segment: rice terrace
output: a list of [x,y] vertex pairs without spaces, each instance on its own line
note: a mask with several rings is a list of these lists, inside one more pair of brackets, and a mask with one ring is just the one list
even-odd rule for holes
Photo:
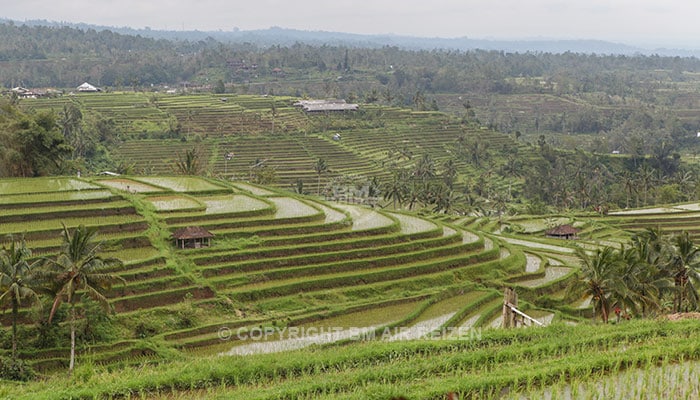
[[[223,137],[204,142],[211,176],[132,175],[2,179],[2,234],[24,239],[34,261],[47,258],[61,250],[61,232],[82,226],[98,231],[104,257],[120,259],[120,265],[104,270],[121,278],[104,293],[114,314],[105,314],[91,302],[80,303],[85,313],[72,383],[59,388],[53,383],[66,370],[69,350],[61,333],[69,322],[64,308],[58,309],[59,324],[47,333],[55,343],[17,354],[45,379],[19,386],[2,386],[5,397],[60,398],[399,398],[438,398],[456,392],[465,398],[541,396],[540,391],[565,398],[607,398],[611,387],[590,385],[590,379],[633,379],[620,374],[640,372],[629,399],[649,390],[667,391],[670,386],[654,382],[661,373],[692,374],[700,355],[698,322],[651,319],[591,325],[591,318],[611,307],[591,299],[591,292],[571,290],[577,280],[586,279],[580,257],[599,261],[602,249],[623,249],[632,237],[639,242],[649,227],[694,235],[700,212],[696,202],[620,212],[508,217],[478,213],[433,213],[392,206],[393,199],[357,189],[356,182],[318,175],[307,194],[251,183],[243,160],[224,166],[217,149],[232,148],[244,161],[257,153],[237,144],[254,138]],[[369,151],[306,133],[275,136],[283,145],[268,148],[264,153],[271,161],[292,157],[291,146],[308,146],[295,156],[312,169],[314,154],[334,154],[332,173],[338,175],[360,163],[367,170],[381,170]],[[119,150],[138,165],[149,164],[158,169],[156,149],[184,149],[180,141],[126,142]],[[539,325],[517,330],[500,329],[503,322],[503,288],[514,288],[519,296],[518,310],[537,321],[514,318],[518,324]],[[18,312],[19,336],[23,342],[40,341],[32,322],[46,312],[23,306]],[[174,247],[173,231],[194,226],[212,234],[211,243]],[[464,128],[450,127],[447,117],[405,114],[418,122],[428,118],[444,119],[438,133],[453,139]],[[576,226],[576,241],[544,236],[544,231],[564,225]],[[692,398],[699,393],[697,384],[674,389]],[[627,313],[640,312],[635,303],[618,302]],[[423,148],[446,146],[435,135]],[[291,169],[288,180],[308,175],[301,170]],[[403,136],[410,145],[424,138]],[[9,326],[13,316],[4,313],[3,324]]]
[[[538,117],[524,134],[480,110],[487,123],[475,116],[485,99],[474,101],[442,93],[429,100],[418,90],[412,99],[379,101],[379,92],[316,101],[301,91],[341,90],[344,82],[382,81],[375,71],[346,68],[353,79],[296,76],[296,69],[260,69],[260,79],[215,93],[206,84],[177,90],[156,86],[20,97],[16,92],[0,100],[0,300],[4,310],[0,317],[0,398],[17,399],[577,399],[698,398],[700,246],[700,169],[695,148],[668,150],[665,142],[611,153],[591,134],[537,133],[551,115]],[[524,91],[534,85],[534,94],[487,98],[494,110],[556,101],[576,109],[590,106],[607,115],[632,117],[640,99],[613,94],[568,95],[555,83],[517,77],[506,81]],[[658,93],[681,90],[688,105],[673,132],[693,126],[697,74],[681,73],[684,81],[677,87],[652,75]],[[228,60],[241,74],[253,68]]]

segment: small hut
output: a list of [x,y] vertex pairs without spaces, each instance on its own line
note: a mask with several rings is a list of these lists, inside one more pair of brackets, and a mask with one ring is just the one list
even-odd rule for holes
[[546,231],[545,234],[547,237],[561,239],[576,239],[579,229],[567,224],[563,225],[560,225],[551,229]]
[[92,93],[97,92],[101,92],[101,89],[96,87],[86,82],[83,83],[75,89],[79,92],[87,92]]
[[174,239],[176,247],[181,249],[190,248],[195,248],[210,247],[210,240],[215,235],[202,227],[190,226],[189,227],[181,228],[172,233],[172,238]]

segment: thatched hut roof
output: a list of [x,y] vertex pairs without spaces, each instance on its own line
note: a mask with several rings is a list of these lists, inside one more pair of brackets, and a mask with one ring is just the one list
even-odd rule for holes
[[568,224],[560,225],[551,229],[546,231],[545,234],[548,236],[575,236],[580,230]]
[[172,233],[172,238],[181,240],[186,239],[190,239],[211,238],[215,235],[205,229],[201,227],[195,226],[189,226],[182,228],[178,229]]

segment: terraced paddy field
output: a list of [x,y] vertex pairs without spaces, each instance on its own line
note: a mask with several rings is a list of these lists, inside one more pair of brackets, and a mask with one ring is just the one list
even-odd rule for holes
[[[9,205],[0,212],[0,232],[24,236],[36,259],[58,253],[63,223],[69,230],[81,224],[95,226],[106,245],[104,255],[121,259],[125,264],[111,271],[126,281],[106,292],[115,313],[111,318],[113,338],[91,343],[80,341],[78,364],[106,370],[146,362],[163,362],[165,368],[176,368],[172,360],[182,358],[242,368],[239,359],[244,354],[257,364],[273,360],[254,354],[304,351],[312,357],[328,357],[334,350],[343,354],[395,354],[397,365],[389,361],[372,361],[399,393],[423,393],[414,398],[436,397],[441,391],[455,390],[466,394],[486,383],[473,383],[460,373],[474,368],[456,361],[434,385],[402,360],[403,352],[432,372],[437,359],[428,354],[418,355],[421,346],[451,359],[460,357],[454,348],[481,350],[474,337],[503,338],[497,328],[502,309],[502,289],[507,286],[518,289],[523,310],[555,330],[567,329],[564,324],[587,325],[592,312],[590,299],[567,299],[562,290],[578,276],[579,264],[574,254],[578,245],[593,249],[604,242],[619,242],[645,226],[667,222],[670,230],[690,224],[700,213],[693,205],[676,205],[683,213],[658,214],[658,210],[605,216],[551,216],[547,221],[570,221],[573,217],[582,230],[578,240],[562,241],[542,236],[542,217],[518,217],[513,223],[534,228],[506,235],[499,225],[465,218],[448,223],[442,218],[327,201],[243,182],[194,177],[164,176],[129,176],[104,178],[56,178],[33,181],[3,180],[0,204]],[[286,385],[307,397],[321,396],[341,381],[354,382],[335,391],[349,398],[361,398],[364,394],[387,390],[386,386],[353,368],[324,366],[319,371],[337,370],[320,389],[307,372],[273,379],[283,392]],[[66,368],[68,351],[67,334],[55,343],[20,355],[42,373],[50,375]],[[214,235],[210,247],[176,249],[171,236],[176,229],[193,226],[204,228]],[[258,398],[276,397],[265,389],[258,396],[242,374],[236,390],[214,385],[213,395]],[[25,341],[36,342],[29,309],[21,309]],[[144,390],[157,397],[163,390],[181,392],[180,382],[170,389],[155,389],[141,382],[134,393]],[[518,389],[528,374],[491,383]],[[395,366],[417,379],[410,383],[389,372]],[[186,388],[185,398],[207,388],[200,381]],[[551,383],[555,375],[546,372],[531,382]],[[305,357],[279,354],[280,360],[310,361]],[[68,323],[60,318],[55,330],[66,333]],[[116,393],[123,389],[106,385],[100,393]],[[7,327],[11,318],[5,313],[0,320]],[[219,377],[230,386],[228,371]],[[39,191],[31,194],[23,186]]]
[[[126,284],[109,292],[110,301],[117,312],[114,321],[124,338],[135,341],[125,347],[137,347],[140,339],[156,340],[175,349],[221,348],[222,343],[218,335],[219,327],[304,326],[347,318],[358,321],[358,328],[383,329],[399,321],[407,327],[428,322],[437,331],[478,312],[478,306],[464,307],[487,294],[499,293],[501,282],[493,278],[524,269],[515,253],[502,251],[500,245],[476,232],[407,213],[387,212],[356,205],[322,202],[315,198],[290,195],[268,187],[191,177],[134,176],[87,179],[57,178],[32,181],[28,185],[20,181],[2,181],[5,191],[0,197],[0,203],[13,206],[0,212],[0,231],[5,234],[23,235],[37,256],[58,252],[63,224],[70,229],[82,224],[95,227],[106,245],[105,256],[123,259],[125,265],[114,272],[126,279]],[[174,249],[170,236],[175,229],[189,226],[203,227],[215,235],[210,248]],[[37,369],[50,371],[63,365],[67,348],[59,346],[47,357],[32,360]],[[90,350],[91,357],[99,363],[131,358],[127,349],[119,354]],[[408,316],[389,310],[387,303],[399,308],[410,298],[419,299]],[[26,186],[42,193],[27,193]],[[440,316],[431,310],[441,308]]]
[[[410,159],[396,157],[398,149],[417,158],[428,154],[437,165],[448,159],[454,159],[455,145],[461,137],[479,137],[494,148],[513,147],[522,155],[534,154],[531,148],[515,141],[511,136],[482,130],[474,126],[463,125],[461,121],[439,112],[415,112],[411,110],[367,104],[357,113],[330,115],[309,115],[292,105],[298,98],[247,95],[174,95],[135,93],[101,93],[50,99],[35,99],[21,103],[27,110],[60,112],[66,105],[77,105],[84,115],[96,115],[114,122],[124,140],[111,151],[116,159],[133,167],[133,172],[145,175],[174,173],[176,160],[186,151],[197,148],[203,174],[214,176],[254,181],[255,165],[263,165],[275,171],[274,187],[287,189],[302,184],[304,193],[338,195],[334,180],[350,175],[384,180],[390,176],[389,165],[405,166],[411,163]],[[464,160],[455,163],[461,178],[456,184],[458,189],[464,188],[467,180],[477,179],[479,174]],[[521,183],[493,177],[491,184],[494,190],[517,190]],[[328,169],[320,175],[313,167],[319,158],[325,159]],[[335,134],[342,134],[342,139],[334,140]]]

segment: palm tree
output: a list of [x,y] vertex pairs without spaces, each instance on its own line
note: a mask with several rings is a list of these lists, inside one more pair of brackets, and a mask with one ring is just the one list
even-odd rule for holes
[[316,162],[315,164],[314,162],[314,169],[317,174],[318,177],[317,184],[318,195],[320,196],[321,187],[320,185],[321,175],[327,172],[328,170],[328,166],[324,158],[318,158]]
[[[629,172],[625,172],[622,176],[623,181],[623,185],[626,196],[625,209],[629,208],[630,204],[630,199],[632,195],[636,194],[637,190],[635,177]],[[637,203],[638,206],[638,200]]]
[[12,358],[16,358],[17,342],[17,322],[19,309],[22,305],[23,300],[28,300],[37,304],[40,304],[38,295],[32,286],[33,280],[32,270],[37,263],[29,264],[27,259],[31,254],[30,250],[26,247],[26,242],[22,239],[19,243],[13,240],[8,250],[3,247],[0,251],[0,304],[4,304],[9,303],[12,310]]
[[202,170],[202,166],[200,162],[200,155],[196,148],[185,150],[184,156],[178,153],[178,159],[175,163],[174,169],[178,173],[182,175],[198,175]]
[[645,164],[638,170],[638,177],[637,182],[642,191],[643,195],[643,205],[646,206],[647,204],[648,194],[649,190],[653,188],[656,182],[656,178],[654,175],[654,169]]
[[692,307],[696,308],[698,304],[698,293],[693,282],[700,282],[700,250],[694,243],[688,232],[684,231],[674,237],[674,244],[669,265],[675,288],[674,293],[674,308],[675,312],[681,312],[686,301],[689,301]]
[[581,262],[581,271],[583,279],[574,283],[576,285],[584,285],[584,293],[592,297],[594,309],[594,319],[596,312],[599,312],[604,323],[607,323],[611,304],[611,296],[616,288],[619,291],[619,282],[617,274],[620,263],[619,255],[612,247],[605,247],[602,249],[598,249],[594,255],[590,256],[581,248],[577,248],[577,254]]
[[435,164],[430,155],[426,153],[422,157],[416,164],[414,168],[415,168],[413,173],[415,177],[421,180],[425,180],[433,178],[435,175]]
[[436,185],[432,201],[434,205],[433,212],[439,213],[441,212],[448,213],[460,202],[461,198],[459,194],[455,191],[444,185]]
[[642,316],[646,316],[648,311],[656,310],[661,307],[661,296],[663,291],[669,287],[669,280],[659,273],[659,266],[654,263],[647,262],[648,257],[645,253],[640,253],[640,248],[633,247],[624,247],[619,251],[621,262],[619,273],[619,278],[622,284],[623,291],[619,291],[615,294],[616,302],[615,306],[622,306],[634,312],[641,311]]
[[46,275],[58,287],[49,317],[49,324],[59,306],[64,300],[69,306],[71,343],[69,371],[73,372],[75,360],[76,314],[75,305],[80,299],[79,291],[85,294],[102,305],[105,309],[109,309],[109,304],[104,292],[110,288],[112,284],[118,282],[125,283],[124,279],[106,271],[109,268],[121,265],[121,261],[114,258],[102,258],[98,254],[102,247],[102,243],[92,243],[96,235],[96,230],[81,225],[71,233],[64,224],[63,229],[63,241],[60,252],[55,259],[48,260]]
[[400,206],[404,199],[407,190],[405,181],[405,177],[399,172],[395,172],[391,180],[384,185],[383,190],[385,200],[389,200],[393,201],[393,206],[395,210],[397,207],[397,201]]
[[452,189],[458,174],[457,167],[453,159],[448,159],[442,163],[442,168],[443,170],[441,176],[445,184],[451,189]]

